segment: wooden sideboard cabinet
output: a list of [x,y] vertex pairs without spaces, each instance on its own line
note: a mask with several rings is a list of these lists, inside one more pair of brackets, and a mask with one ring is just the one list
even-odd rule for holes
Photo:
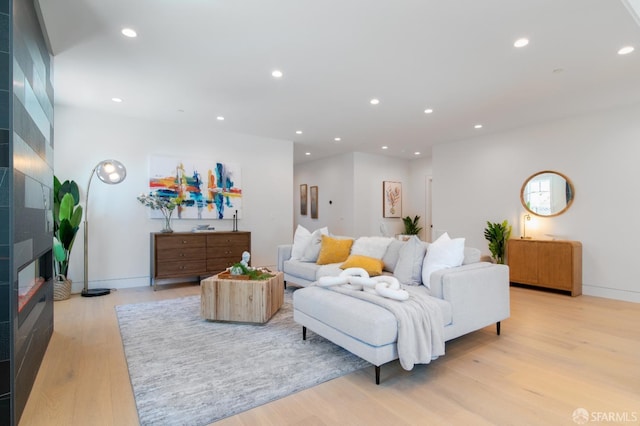
[[156,289],[158,279],[176,278],[213,275],[223,271],[228,267],[240,261],[243,251],[251,251],[251,232],[215,232],[198,233],[186,232],[162,233],[150,233],[151,240],[150,284]]
[[507,257],[511,282],[560,290],[570,292],[571,296],[577,296],[582,294],[582,246],[579,241],[548,240],[509,239],[507,250]]

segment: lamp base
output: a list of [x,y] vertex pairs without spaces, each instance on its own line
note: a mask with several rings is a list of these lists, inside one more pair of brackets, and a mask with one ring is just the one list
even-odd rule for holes
[[82,290],[81,295],[83,297],[93,297],[106,295],[110,294],[111,290],[111,289],[102,288],[98,288],[96,289],[92,289]]

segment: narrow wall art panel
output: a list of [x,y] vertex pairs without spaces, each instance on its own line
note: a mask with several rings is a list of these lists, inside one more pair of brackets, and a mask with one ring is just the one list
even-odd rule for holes
[[300,215],[307,215],[307,184],[301,184],[300,187]]
[[318,217],[318,187],[316,186],[311,186],[310,189],[310,207],[311,213],[310,215],[312,219],[317,219]]
[[[180,196],[185,201],[177,208],[178,218],[185,219],[232,219],[237,213],[237,218],[241,218],[242,206],[242,197],[241,170],[239,165],[234,163],[226,163],[204,159],[182,159],[167,157],[153,156],[150,160],[149,192],[154,193],[161,197],[171,198]],[[162,218],[162,214],[157,210],[148,209],[152,218]]]

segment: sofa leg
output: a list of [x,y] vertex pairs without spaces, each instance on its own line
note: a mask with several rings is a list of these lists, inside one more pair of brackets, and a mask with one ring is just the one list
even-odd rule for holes
[[285,280],[284,282],[284,289],[288,288],[287,287],[287,284]]
[[303,334],[303,340],[306,340],[306,334],[307,330],[306,326],[303,326],[302,330]]
[[501,324],[499,320],[496,324],[496,327],[497,335],[500,335],[501,329]]
[[379,385],[380,383],[380,366],[375,366],[375,377],[376,385]]

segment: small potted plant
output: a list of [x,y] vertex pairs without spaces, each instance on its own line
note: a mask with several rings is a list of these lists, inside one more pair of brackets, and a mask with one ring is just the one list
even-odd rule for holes
[[402,218],[404,226],[404,233],[399,235],[398,234],[398,238],[406,242],[412,235],[418,235],[423,228],[419,226],[420,215],[416,215],[413,219],[409,216]]
[[499,264],[504,264],[507,241],[510,238],[512,227],[506,219],[501,223],[492,223],[487,220],[487,228],[484,229],[484,236],[489,242],[489,249],[494,260]]
[[71,286],[72,282],[67,276],[71,251],[82,219],[83,210],[79,203],[80,199],[78,186],[74,181],[65,180],[62,184],[58,178],[54,176],[54,189],[53,193],[54,197],[54,233],[53,250],[55,279],[54,282],[54,300],[64,300],[70,298]]

